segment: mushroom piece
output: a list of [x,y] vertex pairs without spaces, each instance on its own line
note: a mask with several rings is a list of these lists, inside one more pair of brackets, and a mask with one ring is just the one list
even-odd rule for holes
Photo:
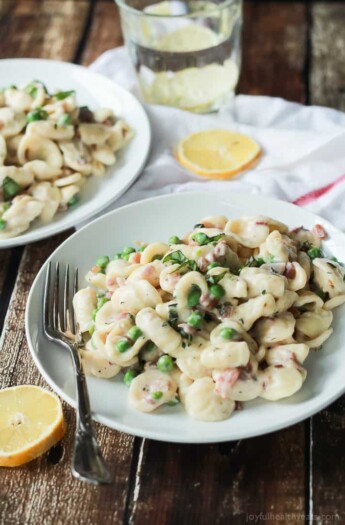
[[74,129],[73,125],[66,125],[68,126],[61,125],[51,120],[42,120],[29,123],[26,130],[27,134],[32,135],[30,134],[38,135],[41,137],[50,139],[55,140],[69,140],[73,138],[74,134]]
[[60,169],[63,163],[63,157],[57,145],[52,140],[43,138],[42,136],[32,134],[28,135],[25,134],[20,143],[18,149],[18,156],[19,162],[23,165],[32,160],[40,160],[46,162],[51,168]]
[[313,260],[314,280],[316,284],[324,293],[328,293],[330,298],[340,295],[345,293],[345,270],[339,263],[327,258],[317,258]]
[[5,107],[0,108],[0,131],[1,135],[5,138],[12,137],[19,134],[26,125],[26,118],[25,113],[22,112],[16,113],[13,108]]

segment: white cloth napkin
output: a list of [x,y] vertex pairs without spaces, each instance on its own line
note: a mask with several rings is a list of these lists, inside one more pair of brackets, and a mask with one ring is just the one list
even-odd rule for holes
[[[137,181],[125,195],[111,205],[108,210],[147,197],[174,192],[232,190],[236,192],[260,194],[274,197],[299,204],[331,221],[339,227],[345,230],[345,114],[331,109],[316,106],[308,107],[278,98],[238,95],[233,106],[216,114],[200,115],[162,106],[145,105],[152,127],[152,150],[146,167]],[[227,128],[246,133],[258,141],[264,150],[264,155],[255,167],[229,181],[213,181],[203,180],[181,167],[173,157],[172,150],[179,140],[192,132],[210,128]],[[131,91],[140,98],[133,69],[125,48],[118,48],[104,53],[91,66],[92,70],[105,75]]]

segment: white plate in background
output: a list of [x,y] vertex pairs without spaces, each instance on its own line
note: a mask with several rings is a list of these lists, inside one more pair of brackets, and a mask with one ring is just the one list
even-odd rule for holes
[[0,241],[0,248],[7,248],[33,242],[56,234],[90,218],[122,195],[135,180],[144,167],[150,148],[151,132],[148,118],[141,104],[130,92],[103,76],[93,72],[87,68],[69,63],[42,59],[5,59],[0,61],[0,87],[5,87],[12,84],[20,86],[35,80],[41,80],[51,92],[75,89],[77,98],[77,102],[79,106],[87,105],[92,109],[103,107],[108,107],[113,109],[116,115],[124,119],[133,128],[135,135],[123,150],[119,150],[116,164],[108,168],[104,177],[89,177],[82,189],[78,205],[74,208],[56,215],[51,223],[43,224],[37,219],[26,232],[16,237]]
[[[88,377],[88,382],[94,419],[112,428],[135,435],[164,441],[186,443],[200,443],[219,442],[251,437],[274,431],[298,422],[321,410],[345,392],[345,324],[342,320],[345,312],[344,305],[336,310],[333,325],[334,333],[319,352],[311,351],[305,363],[308,375],[302,389],[294,396],[278,402],[272,402],[260,399],[244,403],[244,409],[233,414],[230,419],[219,422],[202,422],[191,419],[180,405],[172,408],[166,406],[150,414],[135,411],[128,404],[128,388],[122,383],[122,374],[110,380]],[[329,234],[323,246],[341,261],[345,261],[345,235],[326,221],[290,203],[254,196],[228,192],[218,193],[189,193],[168,195],[142,201],[120,208],[92,222],[66,240],[48,259],[53,262],[69,263],[80,268],[80,287],[86,286],[83,277],[99,256],[107,254],[111,256],[136,240],[166,242],[171,235],[181,235],[188,231],[205,216],[219,214],[234,218],[246,215],[265,214],[288,224],[291,228],[299,226],[310,228],[320,222]],[[28,301],[26,315],[26,331],[31,353],[38,368],[51,387],[70,404],[75,406],[75,394],[72,364],[68,352],[47,340],[42,333],[42,303],[45,271],[47,263],[45,263],[34,282]]]

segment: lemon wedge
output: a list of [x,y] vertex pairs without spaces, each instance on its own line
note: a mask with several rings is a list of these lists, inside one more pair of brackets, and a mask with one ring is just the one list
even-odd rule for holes
[[198,175],[204,177],[223,180],[228,179],[252,165],[259,157],[262,151],[258,143],[248,136],[243,134],[222,129],[212,129],[191,134],[179,142],[176,153],[177,159],[181,165]]
[[21,465],[30,461],[41,455],[58,442],[63,436],[65,432],[65,425],[61,402],[54,394],[40,387],[28,385],[23,385],[0,390],[0,466],[12,467]]

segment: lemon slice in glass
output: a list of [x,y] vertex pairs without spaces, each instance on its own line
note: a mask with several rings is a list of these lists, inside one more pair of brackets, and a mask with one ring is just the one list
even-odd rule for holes
[[152,103],[174,106],[193,111],[211,111],[218,102],[229,94],[232,93],[237,83],[239,72],[236,64],[229,59],[223,65],[217,64],[212,64],[199,68],[187,68],[176,73],[168,72],[163,72],[157,73],[151,86],[149,97]]
[[188,24],[177,29],[169,33],[157,40],[155,47],[160,51],[173,52],[187,52],[198,51],[212,47],[218,44],[219,40],[217,34],[207,27],[194,24]]

